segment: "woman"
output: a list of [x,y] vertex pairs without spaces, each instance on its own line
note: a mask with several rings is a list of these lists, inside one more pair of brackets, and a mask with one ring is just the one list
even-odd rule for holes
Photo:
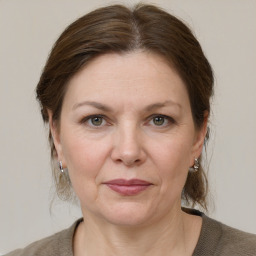
[[64,199],[71,199],[74,191],[80,202],[83,217],[68,229],[52,236],[34,243],[22,250],[18,250],[6,255],[169,255],[256,255],[256,236],[231,228],[209,218],[197,210],[181,208],[181,200],[192,207],[197,204],[206,209],[207,181],[201,165],[201,155],[203,146],[208,136],[207,127],[210,111],[210,98],[213,93],[213,74],[210,65],[205,57],[197,40],[183,23],[173,16],[153,6],[147,5],[137,5],[132,10],[118,4],[96,10],[77,20],[67,28],[56,42],[47,62],[37,87],[37,97],[40,103],[43,119],[49,124],[50,130],[49,137],[54,165],[54,171],[58,195]]

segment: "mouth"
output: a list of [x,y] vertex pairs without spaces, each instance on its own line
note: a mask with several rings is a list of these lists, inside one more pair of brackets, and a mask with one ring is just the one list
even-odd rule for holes
[[124,196],[132,196],[136,195],[149,188],[153,184],[143,180],[135,179],[128,180],[124,179],[114,179],[116,180],[112,180],[102,183],[106,185],[110,188],[110,189]]

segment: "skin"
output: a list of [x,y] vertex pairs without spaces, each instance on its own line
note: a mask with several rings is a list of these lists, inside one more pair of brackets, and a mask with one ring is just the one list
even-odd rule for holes
[[[167,64],[163,58],[155,54],[139,51],[121,55],[117,54],[107,54],[97,58],[79,72],[71,79],[64,99],[59,126],[51,118],[52,114],[49,110],[50,126],[59,160],[67,167],[73,187],[80,201],[84,220],[79,226],[74,237],[74,255],[168,255],[171,251],[175,255],[191,255],[196,245],[200,232],[202,222],[201,218],[184,213],[181,209],[181,195],[186,179],[189,167],[194,165],[194,161],[201,153],[206,132],[207,116],[201,129],[196,129],[192,116],[188,94],[182,80],[174,68]],[[134,196],[124,196],[110,189],[104,182],[119,178],[145,180],[153,184],[144,191]]]

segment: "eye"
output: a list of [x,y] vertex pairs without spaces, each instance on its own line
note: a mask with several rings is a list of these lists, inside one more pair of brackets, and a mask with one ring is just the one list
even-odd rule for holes
[[94,117],[90,119],[89,118],[90,123],[95,126],[100,126],[103,122],[103,118],[101,117]]
[[165,127],[173,123],[175,123],[174,119],[172,117],[163,115],[153,115],[151,118],[150,122],[148,123],[154,126],[163,127]]
[[152,119],[154,124],[157,126],[162,126],[165,122],[166,121],[164,117],[160,116],[155,116],[157,117],[153,117],[153,119]]
[[106,125],[107,122],[106,121],[102,115],[92,115],[94,116],[89,116],[84,118],[81,122],[81,123],[85,123],[89,126],[94,127],[100,127]]

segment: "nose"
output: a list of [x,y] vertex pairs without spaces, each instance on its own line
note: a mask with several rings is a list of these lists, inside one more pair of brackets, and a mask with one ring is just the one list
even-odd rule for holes
[[126,126],[128,127],[119,128],[115,134],[114,137],[114,144],[113,149],[111,153],[111,157],[113,161],[117,162],[122,163],[127,166],[131,166],[138,165],[142,164],[146,159],[146,153],[143,147],[142,138],[139,131],[137,127],[136,127]]

